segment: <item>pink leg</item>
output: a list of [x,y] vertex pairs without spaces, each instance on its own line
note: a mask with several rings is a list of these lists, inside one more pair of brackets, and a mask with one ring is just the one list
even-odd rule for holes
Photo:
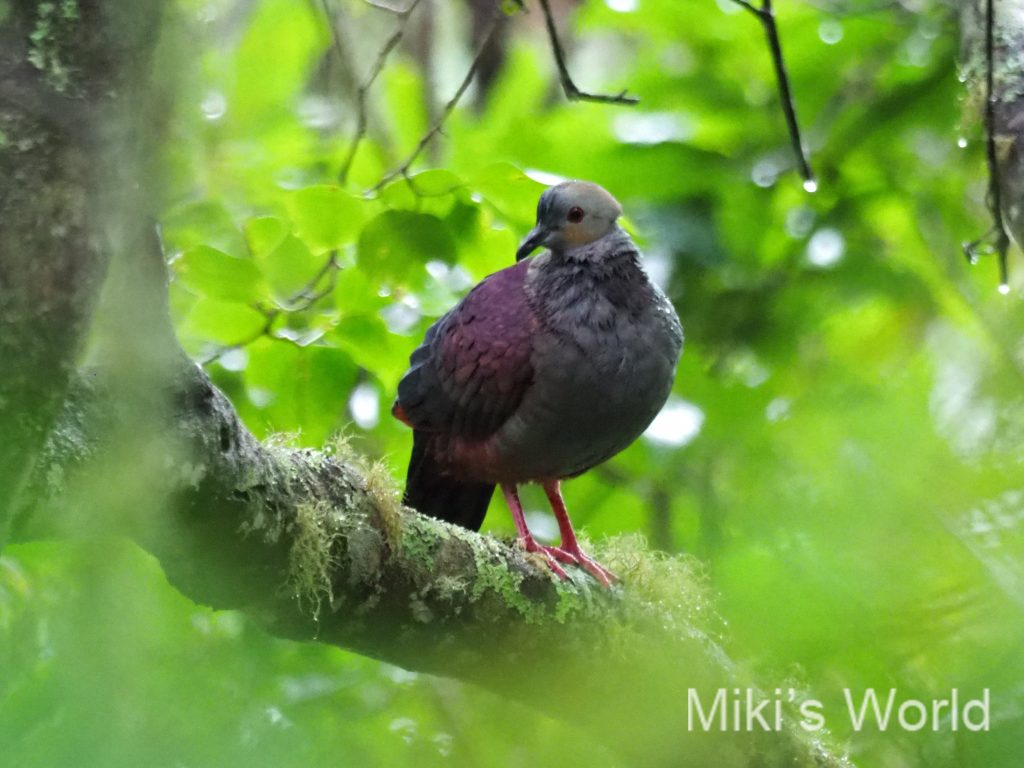
[[552,548],[543,547],[535,541],[526,524],[516,486],[512,484],[500,484],[517,530],[518,540],[525,551],[539,554],[546,562],[549,568],[560,578],[564,580],[569,578],[565,571],[561,568],[548,550]]
[[561,545],[559,549],[586,570],[605,587],[610,587],[613,582],[617,581],[617,577],[610,571],[582,552],[579,545],[560,491],[560,484],[557,480],[544,482],[543,486],[557,520],[561,535]]

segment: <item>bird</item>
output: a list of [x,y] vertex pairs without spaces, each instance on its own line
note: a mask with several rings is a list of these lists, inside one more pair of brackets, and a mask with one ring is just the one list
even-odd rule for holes
[[[413,429],[413,444],[402,503],[420,512],[478,532],[496,487],[500,485],[514,522],[520,547],[539,556],[558,578],[569,578],[564,565],[580,566],[606,588],[618,580],[615,574],[582,551],[562,497],[561,482],[601,464],[630,445],[650,424],[670,395],[683,345],[683,330],[672,303],[644,272],[636,244],[618,222],[623,207],[606,189],[590,181],[570,180],[547,188],[538,199],[536,224],[518,247],[513,265],[487,276],[427,330],[398,386],[391,414]],[[527,527],[517,487],[531,482],[543,486],[562,535],[559,546],[541,546]]]

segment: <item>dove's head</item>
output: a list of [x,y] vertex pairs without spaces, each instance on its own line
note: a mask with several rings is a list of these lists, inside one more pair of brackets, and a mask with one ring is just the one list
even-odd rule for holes
[[615,198],[599,185],[584,181],[568,181],[549,188],[541,196],[538,204],[536,225],[523,241],[516,254],[517,261],[529,256],[537,247],[544,246],[556,251],[569,249],[589,244],[617,228],[616,221],[622,212],[621,206]]

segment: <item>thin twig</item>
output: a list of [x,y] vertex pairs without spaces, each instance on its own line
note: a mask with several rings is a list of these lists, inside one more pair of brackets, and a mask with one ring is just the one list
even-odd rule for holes
[[983,251],[982,246],[986,246],[986,252],[990,253],[987,249],[988,240],[996,233],[996,225],[993,224],[980,238],[972,241],[963,243],[963,252],[969,264],[973,266],[978,262],[979,256]]
[[365,194],[372,194],[378,191],[386,184],[398,176],[402,176],[409,180],[409,171],[412,165],[432,139],[440,132],[445,122],[457,105],[472,81],[474,77],[482,57],[499,25],[503,15],[500,10],[496,10],[489,27],[476,51],[470,67],[452,98],[447,103],[442,111],[422,137],[412,152],[402,164],[388,172],[372,187]]
[[785,63],[771,0],[761,0],[761,8],[757,7],[747,0],[731,0],[757,17],[764,28],[771,53],[780,97],[790,136],[792,147],[807,191],[812,192],[817,189],[817,183],[802,141],[788,74]]
[[[367,131],[367,96],[370,89],[383,69],[388,57],[397,46],[404,36],[410,16],[422,0],[412,0],[403,11],[389,6],[384,9],[394,13],[400,18],[395,31],[380,50],[366,78],[357,90],[357,114],[356,125],[347,155],[341,166],[338,177],[341,184],[345,184],[360,144]],[[322,0],[334,38],[334,45],[340,50],[340,41],[327,5],[327,0]]]
[[985,45],[986,51],[986,97],[985,120],[989,182],[988,204],[995,224],[996,236],[995,246],[999,262],[1000,280],[1000,291],[1008,284],[1008,270],[1007,255],[1009,240],[1002,214],[1000,172],[998,163],[996,143],[994,77],[994,37],[995,15],[994,0],[987,0],[986,7]]
[[564,50],[558,36],[557,30],[548,0],[539,0],[545,19],[546,26],[564,94],[571,101],[589,101],[603,103],[611,103],[629,105],[635,105],[639,103],[639,98],[628,96],[625,90],[617,95],[595,94],[582,91],[576,86],[569,73]]
[[[220,359],[227,352],[245,347],[270,333],[274,323],[282,313],[302,312],[308,309],[330,293],[334,289],[338,270],[342,267],[338,261],[336,251],[332,251],[325,263],[309,281],[309,282],[280,306],[271,308],[259,306],[253,307],[264,316],[265,322],[259,330],[236,342],[218,348],[198,362],[204,366]],[[327,284],[320,289],[316,288],[325,277],[329,277]]]

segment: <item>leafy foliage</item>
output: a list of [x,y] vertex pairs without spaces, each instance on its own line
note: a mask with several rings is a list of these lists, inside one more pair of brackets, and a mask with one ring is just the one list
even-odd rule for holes
[[[593,179],[615,192],[683,319],[688,341],[672,401],[649,435],[605,467],[567,485],[569,509],[592,538],[640,530],[659,548],[705,558],[728,628],[729,652],[758,670],[765,688],[794,686],[825,702],[829,726],[861,765],[1013,766],[1024,736],[1019,714],[1024,686],[1024,506],[1020,296],[997,296],[993,267],[967,268],[958,245],[985,229],[983,168],[976,121],[964,113],[956,69],[956,34],[944,3],[920,3],[916,13],[864,3],[777,4],[787,58],[821,186],[809,197],[794,173],[759,25],[731,3],[587,2],[566,23],[578,35],[572,65],[580,87],[628,88],[643,99],[637,109],[562,103],[536,15],[515,18],[506,67],[476,108],[462,104],[412,173],[365,194],[412,149],[428,125],[430,93],[443,101],[464,73],[470,45],[459,36],[462,6],[436,3],[438,46],[430,76],[407,50],[396,52],[371,93],[369,128],[344,188],[336,182],[355,124],[355,89],[396,22],[390,14],[345,0],[339,51],[319,5],[262,0],[244,11],[223,0],[180,0],[195,57],[164,55],[184,72],[164,163],[169,192],[162,226],[172,268],[171,303],[181,341],[210,371],[257,435],[285,434],[314,447],[344,429],[361,452],[385,459],[399,481],[409,452],[409,434],[385,413],[409,354],[428,325],[478,279],[510,263],[544,183],[556,176]],[[198,609],[175,594],[153,563],[126,545],[14,546],[0,562],[0,741],[12,765],[149,764],[160,753],[187,765],[428,764],[616,764],[613,757],[560,725],[468,687],[402,672],[350,654],[268,639],[235,615]],[[841,692],[867,686],[924,698],[993,689],[992,733],[851,731]],[[531,523],[542,536],[556,534],[539,494],[525,493]],[[497,501],[486,530],[509,535],[512,526]]]

